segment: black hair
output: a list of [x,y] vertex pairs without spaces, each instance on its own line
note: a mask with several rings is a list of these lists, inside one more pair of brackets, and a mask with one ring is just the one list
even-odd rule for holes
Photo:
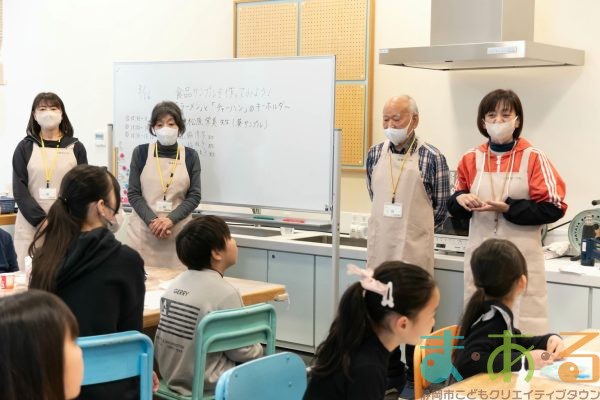
[[171,101],[164,101],[155,105],[152,111],[151,116],[148,127],[148,129],[151,135],[156,136],[153,129],[160,119],[168,115],[172,116],[174,120],[179,129],[179,136],[182,136],[186,130],[185,121],[183,114],[179,106],[175,103]]
[[65,303],[53,294],[37,290],[31,290],[0,298],[0,385],[3,400],[64,400],[64,346],[66,336],[74,340],[79,336],[77,321]]
[[[82,224],[86,221],[88,209],[92,203],[102,199],[110,206],[110,193],[113,192],[116,200],[115,213],[120,209],[120,187],[118,182],[112,174],[104,167],[88,165],[78,165],[69,171],[62,179],[59,197],[48,210],[47,224],[38,228],[29,249],[29,253],[33,258],[30,287],[54,292],[55,288],[55,281],[56,273],[72,241],[80,232]],[[38,249],[36,243],[43,238],[43,243]]]
[[57,107],[62,111],[62,119],[59,125],[59,129],[62,134],[67,137],[73,137],[74,133],[74,130],[68,116],[63,102],[59,96],[51,92],[42,92],[35,97],[32,104],[30,116],[26,131],[35,137],[39,138],[40,136],[41,127],[35,119],[34,115],[36,110],[40,104]]
[[527,276],[527,265],[524,257],[515,244],[510,241],[502,239],[487,239],[472,254],[470,262],[476,291],[471,297],[465,309],[461,323],[461,336],[466,336],[477,319],[485,312],[484,303],[486,299],[501,300],[511,293],[521,276]]
[[327,337],[318,347],[315,354],[315,361],[311,371],[312,375],[327,376],[341,369],[346,376],[350,375],[351,356],[366,339],[374,334],[374,328],[382,326],[387,315],[393,312],[413,320],[426,305],[433,295],[436,285],[432,277],[423,269],[417,266],[397,261],[388,261],[380,265],[374,272],[373,278],[383,283],[393,282],[393,291],[394,309],[382,305],[382,295],[364,290],[359,282],[352,284],[344,293],[340,301],[337,315],[332,323]]
[[188,269],[195,270],[200,270],[210,268],[212,251],[223,250],[226,248],[226,241],[231,238],[230,230],[224,220],[215,216],[208,215],[195,218],[186,224],[185,226],[176,237],[176,251],[179,259]]
[[504,108],[509,111],[513,111],[514,110],[519,122],[519,126],[515,128],[513,135],[513,139],[519,138],[524,124],[523,108],[520,100],[516,93],[511,90],[497,89],[487,94],[481,101],[478,108],[477,121],[477,127],[481,134],[487,138],[489,138],[485,125],[484,120],[487,113],[495,111],[498,105],[502,104]]

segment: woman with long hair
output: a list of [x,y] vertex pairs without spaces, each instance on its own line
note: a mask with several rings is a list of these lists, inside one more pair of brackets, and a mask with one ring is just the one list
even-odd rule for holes
[[69,170],[78,164],[87,164],[87,156],[85,148],[74,136],[74,131],[61,98],[54,93],[44,92],[38,94],[33,101],[26,131],[27,135],[18,145],[14,152],[13,159],[13,194],[19,209],[15,225],[15,233],[14,242],[16,250],[18,266],[24,270],[24,260],[37,227],[43,224],[49,209],[57,198],[59,185],[62,179]]

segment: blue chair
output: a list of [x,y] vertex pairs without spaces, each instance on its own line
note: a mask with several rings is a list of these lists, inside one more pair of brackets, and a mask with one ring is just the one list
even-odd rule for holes
[[260,342],[266,343],[266,355],[273,354],[275,350],[276,324],[276,314],[274,306],[264,303],[235,309],[213,311],[202,318],[197,326],[195,334],[195,355],[194,376],[192,384],[192,397],[184,396],[169,389],[162,379],[156,397],[169,400],[191,400],[213,399],[213,396],[204,396],[204,375],[207,353],[220,352],[240,348]]
[[227,371],[219,378],[215,393],[215,400],[247,400],[251,399],[270,400],[302,400],[307,385],[306,366],[300,357],[294,353],[282,352],[245,363]]
[[153,342],[145,335],[136,331],[129,331],[103,335],[81,337],[76,341],[83,351],[84,371],[83,385],[88,385],[113,381],[132,377],[140,376],[140,400],[152,400]]

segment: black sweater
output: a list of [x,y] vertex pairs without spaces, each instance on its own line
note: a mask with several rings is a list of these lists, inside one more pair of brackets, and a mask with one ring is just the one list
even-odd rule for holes
[[[46,213],[32,196],[28,189],[29,179],[27,167],[33,151],[33,146],[41,147],[41,143],[38,138],[31,135],[28,135],[18,144],[14,152],[12,161],[13,171],[13,194],[20,212],[31,225],[35,227],[46,218]],[[84,146],[78,139],[71,137],[63,137],[59,144],[57,141],[44,141],[45,145],[52,148],[59,146],[59,148],[66,148],[74,143],[73,151],[78,165],[83,164],[87,164],[87,154]]]
[[340,370],[329,376],[312,376],[309,382],[303,400],[380,400],[384,398],[387,385],[387,372],[390,353],[383,345],[376,336],[371,336],[365,340],[355,353],[351,355],[350,379]]
[[[521,334],[521,332],[513,326],[513,313],[505,304],[495,301],[486,301],[484,305],[484,312],[479,320],[469,330],[458,344],[464,346],[464,349],[456,349],[454,355],[454,365],[464,379],[479,373],[487,373],[487,363],[491,353],[503,344],[503,337],[492,338],[488,335],[501,335],[506,330],[510,330],[515,334]],[[523,338],[513,338],[511,342],[528,348],[533,345],[533,349],[546,349],[548,339],[552,334],[541,336],[535,336]],[[501,372],[503,368],[503,352],[493,360],[493,372]],[[515,350],[511,355],[511,360],[520,359],[523,353]],[[520,371],[521,363],[517,362],[511,366],[513,371]],[[472,357],[475,352],[479,354]]]
[[[91,231],[81,233],[72,243],[62,265],[58,270],[56,294],[68,305],[77,319],[81,336],[97,335],[132,330],[141,331],[143,326],[143,314],[145,290],[143,261],[136,251],[116,240],[113,234],[107,228],[98,228]],[[130,379],[113,383],[87,386],[83,387],[80,399],[130,399],[139,398],[138,379]]]
[[[532,200],[522,199],[513,199],[509,197],[505,202],[510,206],[508,211],[502,214],[506,220],[517,225],[540,225],[552,223],[557,221],[564,215],[564,211],[558,208],[553,204],[549,202],[536,202]],[[457,191],[448,198],[447,204],[448,212],[454,217],[460,219],[467,219],[471,218],[473,212],[465,210],[456,200],[459,195],[470,192],[466,191]]]

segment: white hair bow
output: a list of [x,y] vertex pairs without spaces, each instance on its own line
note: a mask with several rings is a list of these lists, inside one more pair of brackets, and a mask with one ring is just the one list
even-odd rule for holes
[[381,306],[387,306],[390,308],[394,308],[393,291],[393,283],[390,281],[385,284],[373,278],[373,269],[362,269],[350,263],[347,267],[347,275],[356,275],[361,277],[360,283],[363,289],[379,294],[382,296]]

